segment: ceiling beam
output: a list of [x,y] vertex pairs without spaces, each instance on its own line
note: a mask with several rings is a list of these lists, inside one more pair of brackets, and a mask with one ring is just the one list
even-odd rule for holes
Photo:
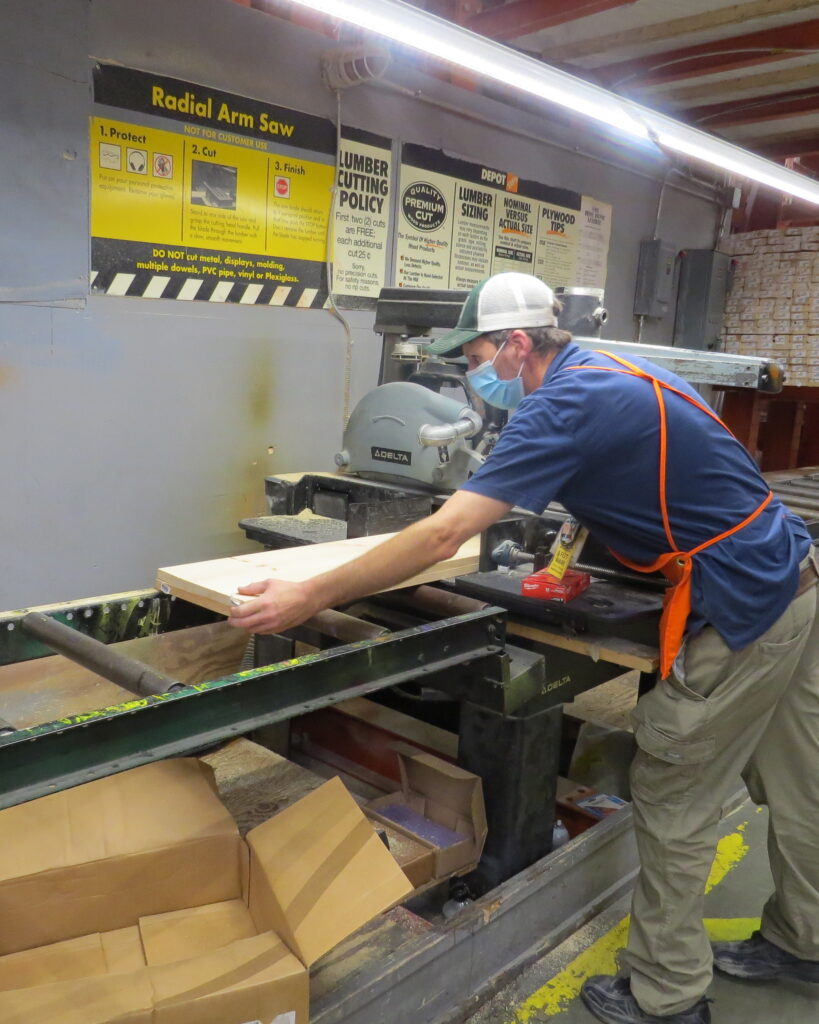
[[287,0],[234,0],[235,3],[284,20],[337,40],[339,39],[341,23],[336,19],[291,3]]
[[674,87],[673,92],[652,94],[658,99],[675,108],[680,108],[692,105],[692,101],[705,100],[717,94],[721,95],[745,92],[753,94],[759,91],[763,96],[766,89],[779,90],[786,86],[803,83],[814,85],[819,79],[819,64],[813,64],[787,68],[780,68],[771,72],[741,76],[734,76],[722,80],[689,87]]
[[497,40],[509,40],[558,25],[594,15],[614,8],[632,5],[638,0],[510,0],[510,2],[484,10],[470,17],[463,24],[471,30]]
[[544,49],[542,56],[547,59],[569,60],[595,56],[615,50],[672,40],[698,32],[711,31],[725,26],[744,23],[758,17],[768,17],[815,7],[815,0],[754,0],[748,2],[678,18],[674,18],[647,25],[642,25],[589,39],[559,43]]
[[819,48],[819,18],[786,26],[768,29],[607,65],[595,69],[595,74],[602,83],[610,86],[641,85],[655,85],[704,75],[724,72],[774,61],[790,59],[797,52]]
[[743,141],[743,147],[773,160],[781,160],[791,156],[801,156],[814,153],[819,153],[819,132],[813,131],[812,133],[773,142],[765,142]]
[[776,96],[743,100],[734,100],[675,111],[677,115],[690,122],[709,130],[733,126],[752,124],[810,113],[819,112],[819,87],[809,90],[798,90]]

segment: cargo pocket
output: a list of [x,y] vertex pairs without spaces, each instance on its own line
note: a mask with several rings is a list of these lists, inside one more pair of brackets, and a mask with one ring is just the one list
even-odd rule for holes
[[701,766],[713,759],[716,739],[712,736],[706,738],[684,739],[666,733],[651,723],[643,721],[636,724],[635,737],[638,747],[631,769],[630,781],[633,800],[656,806],[666,806],[684,803],[703,774]]

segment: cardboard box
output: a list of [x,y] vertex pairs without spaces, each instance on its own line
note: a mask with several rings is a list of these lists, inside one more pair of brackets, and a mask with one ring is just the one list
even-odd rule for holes
[[[390,852],[414,888],[420,888],[433,878],[435,867],[435,851],[427,844],[396,824],[372,817],[374,827],[385,834]],[[369,812],[365,809],[365,814],[370,817]]]
[[566,779],[558,778],[556,799],[556,817],[563,821],[572,839],[605,817],[627,805],[626,801],[616,796],[601,793],[589,787],[583,786]]
[[[478,776],[430,754],[406,755],[398,752],[402,790],[371,800],[364,808],[370,817],[412,837],[434,852],[433,879],[466,873],[477,865],[485,842],[487,827],[481,780]],[[434,838],[425,837],[413,828],[403,825],[384,813],[394,806],[402,807],[426,820],[432,826],[430,832],[435,832],[435,825],[464,837],[446,846],[437,845]]]
[[0,1019],[5,1024],[195,1024],[308,1024],[308,967],[359,927],[412,891],[409,883],[340,781],[333,779],[242,838],[216,793],[211,769],[194,759],[182,759],[149,765],[0,812]]

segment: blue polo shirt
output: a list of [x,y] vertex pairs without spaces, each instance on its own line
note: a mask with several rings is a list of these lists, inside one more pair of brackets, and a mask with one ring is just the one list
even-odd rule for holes
[[[622,373],[569,369],[578,365],[620,367],[612,358],[570,344],[554,358],[540,387],[524,399],[509,421],[488,460],[461,488],[539,513],[552,501],[560,502],[605,545],[630,560],[647,565],[669,549],[662,522],[659,497],[659,408],[651,383]],[[692,578],[691,632],[710,622],[732,650],[739,650],[763,634],[780,616],[796,592],[800,564],[812,542],[804,523],[775,498],[749,526],[695,556]],[[671,530],[678,550],[687,551],[741,522],[760,505],[769,489],[746,449],[713,419],[678,395],[664,390],[668,435],[666,496]],[[634,364],[701,402],[701,398],[684,380],[646,360],[632,357]]]

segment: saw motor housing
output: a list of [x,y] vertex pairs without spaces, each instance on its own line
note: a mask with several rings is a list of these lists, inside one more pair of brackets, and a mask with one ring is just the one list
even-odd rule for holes
[[458,488],[482,460],[469,441],[482,430],[482,419],[469,405],[411,381],[393,381],[377,387],[364,396],[355,408],[344,432],[343,449],[335,455],[336,465],[344,472],[371,479],[409,483],[435,490],[452,490]]

